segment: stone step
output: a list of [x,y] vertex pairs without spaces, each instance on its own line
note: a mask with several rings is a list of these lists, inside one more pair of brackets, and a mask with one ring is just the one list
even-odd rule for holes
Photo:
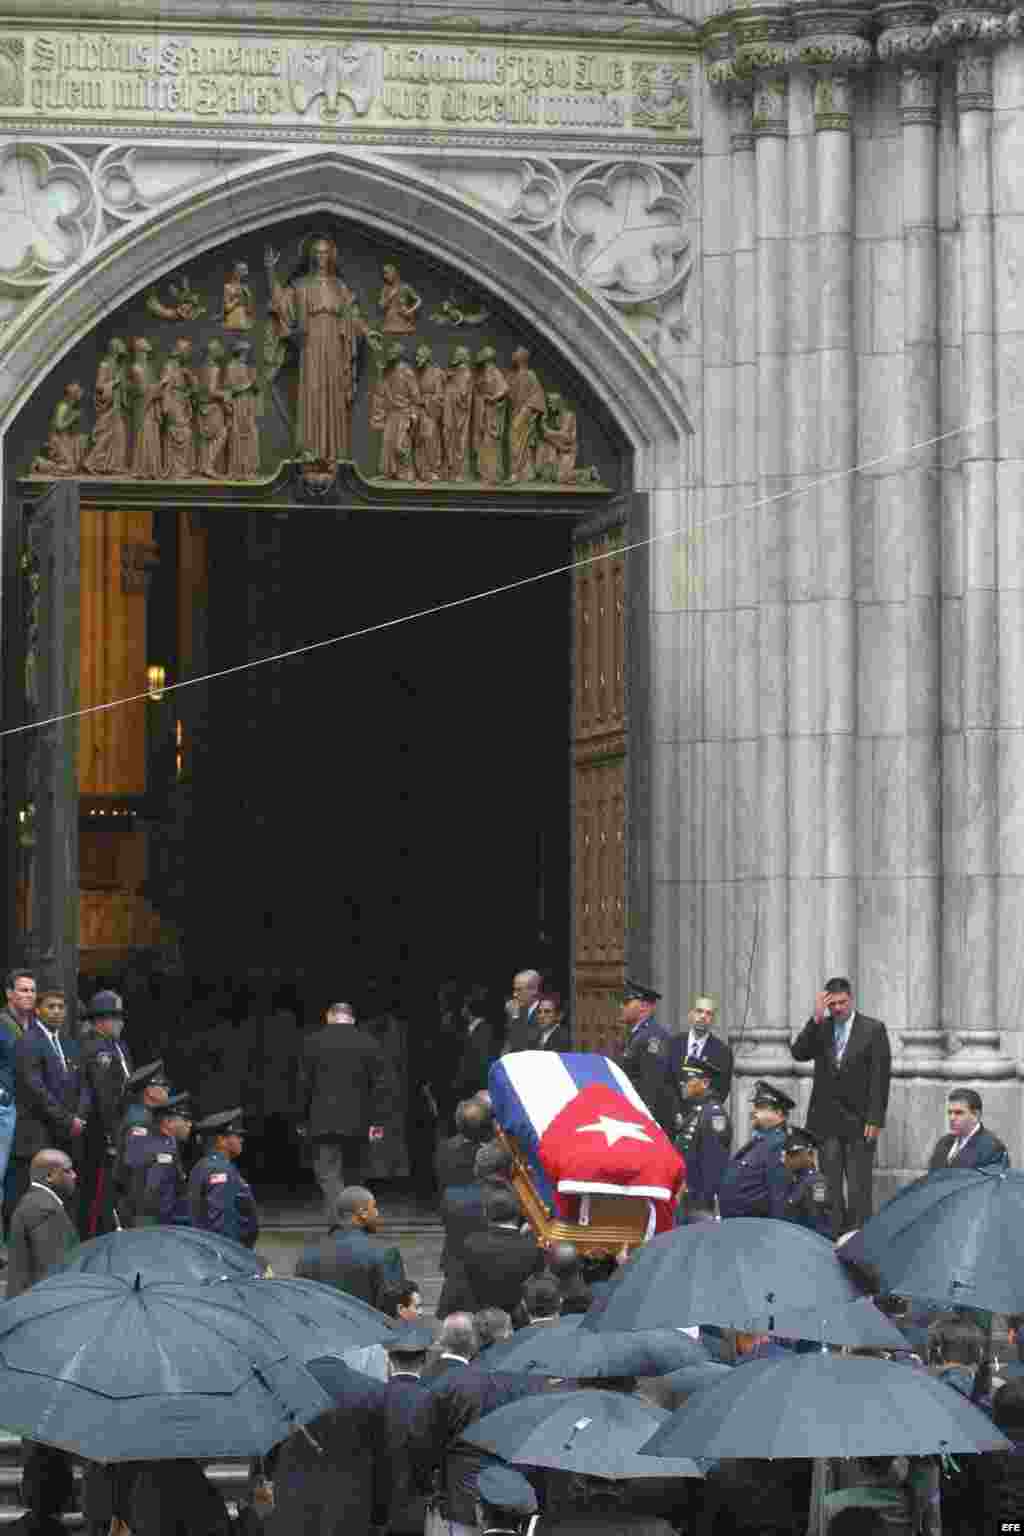
[[[239,1497],[247,1483],[249,1474],[249,1463],[245,1461],[214,1461],[201,1463],[211,1482],[229,1500]],[[11,1509],[19,1509],[21,1470],[19,1440],[17,1457],[11,1453],[9,1443],[0,1447],[7,1455],[0,1463],[0,1521],[5,1521]],[[77,1486],[81,1479],[81,1468],[76,1465],[72,1471]],[[11,1437],[4,1437],[6,1442],[10,1442]]]

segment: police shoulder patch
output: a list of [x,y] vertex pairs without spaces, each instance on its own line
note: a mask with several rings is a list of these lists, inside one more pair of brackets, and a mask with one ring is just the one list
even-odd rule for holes
[[823,1182],[815,1181],[813,1188],[813,1199],[815,1203],[824,1203],[826,1199],[826,1187]]
[[130,1128],[130,1134],[133,1136],[146,1136],[148,1132],[147,1128],[143,1126],[135,1127]]
[[111,1053],[105,1052],[99,1052],[95,1058],[96,1064],[103,1067],[109,1067],[112,1061],[112,1057]]
[[648,1044],[648,1049],[649,1053],[657,1055],[660,1054],[661,1048],[661,1043],[656,1039],[651,1039]]
[[156,1161],[162,1164],[169,1164],[173,1162],[173,1156],[169,1153],[162,1153],[157,1154]]
[[216,1173],[211,1175],[210,1176],[208,1182],[211,1184],[218,1184],[227,1183],[227,1173]]
[[711,1123],[712,1127],[716,1132],[723,1133],[727,1127],[727,1121],[724,1114],[713,1114],[711,1117]]

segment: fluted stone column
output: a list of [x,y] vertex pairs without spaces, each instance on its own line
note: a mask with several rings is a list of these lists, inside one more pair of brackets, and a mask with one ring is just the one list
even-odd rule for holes
[[[958,196],[961,248],[962,357],[961,418],[965,424],[982,423],[961,434],[963,588],[958,641],[959,675],[946,681],[947,715],[944,745],[944,1024],[953,1029],[985,1026],[997,1018],[998,934],[998,721],[999,675],[996,544],[995,388],[992,217],[992,60],[987,52],[971,44],[959,53],[955,94],[958,113]],[[949,664],[956,667],[957,650],[946,648]]]
[[[780,1020],[787,1018],[789,970],[788,919],[789,879],[787,778],[788,774],[786,501],[767,500],[758,510],[757,531],[759,564],[758,615],[760,666],[759,689],[759,941],[755,964],[755,982],[762,1018]],[[757,486],[759,499],[776,497],[788,487],[787,357],[788,181],[787,171],[788,85],[785,75],[760,76],[755,88],[753,121],[757,183],[756,214],[757,287]]]

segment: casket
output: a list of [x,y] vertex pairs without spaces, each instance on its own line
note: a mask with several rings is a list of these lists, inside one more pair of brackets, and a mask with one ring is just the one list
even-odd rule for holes
[[492,1066],[488,1082],[499,1135],[512,1155],[511,1180],[539,1242],[571,1241],[585,1255],[612,1255],[672,1226],[675,1206],[685,1178],[685,1164],[621,1068],[607,1058],[591,1053],[563,1054],[533,1051],[507,1054]]

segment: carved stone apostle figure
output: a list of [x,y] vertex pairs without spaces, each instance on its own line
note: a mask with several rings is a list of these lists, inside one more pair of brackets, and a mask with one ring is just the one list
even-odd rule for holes
[[503,442],[507,408],[508,385],[504,376],[496,365],[496,354],[493,347],[487,345],[479,350],[476,358],[477,370],[474,385],[473,423],[472,438],[478,478],[486,484],[496,484],[502,476]]
[[547,408],[540,426],[542,440],[537,451],[537,472],[540,479],[561,483],[573,483],[576,477],[577,443],[576,415],[564,403],[560,394],[550,393],[546,395]]
[[370,420],[371,428],[382,433],[378,474],[383,478],[410,482],[416,479],[414,461],[414,435],[419,414],[420,394],[416,373],[404,358],[403,345],[394,341],[386,349],[384,366],[373,397]]
[[238,260],[233,265],[223,287],[223,328],[230,330],[248,330],[252,328],[254,320],[254,297],[252,288],[247,283],[249,269],[247,263]]
[[207,357],[198,372],[199,399],[197,413],[198,442],[197,469],[199,474],[208,478],[224,478],[227,466],[228,421],[224,391],[224,368],[225,348],[216,337],[207,342]]
[[189,337],[178,337],[162,370],[159,381],[164,431],[163,478],[173,480],[191,478],[196,472],[194,433],[194,401],[197,384],[195,373],[189,366],[193,343]]
[[151,362],[153,347],[146,337],[136,337],[132,343],[132,360],[128,375],[133,422],[133,446],[131,473],[135,478],[152,479],[163,477],[162,436],[163,403],[161,389],[154,377]]
[[259,443],[256,411],[257,381],[256,369],[249,364],[250,342],[240,339],[233,346],[231,359],[224,373],[225,395],[229,402],[229,418],[227,474],[230,479],[250,479],[259,475]]
[[453,349],[444,390],[442,421],[442,435],[444,462],[444,479],[451,482],[468,480],[470,476],[470,436],[471,432],[474,382],[469,348],[460,345]]
[[315,235],[304,244],[306,271],[282,286],[275,275],[279,254],[268,249],[265,258],[271,293],[271,318],[277,336],[295,338],[301,347],[296,434],[296,446],[329,463],[351,458],[351,418],[356,376],[357,348],[367,329],[359,315],[354,295],[337,275],[337,249],[334,241],[325,235]]
[[422,482],[434,482],[440,480],[443,472],[442,421],[444,407],[445,371],[433,362],[431,348],[424,343],[416,348],[415,360],[421,400],[420,414],[416,432],[415,451],[416,478]]
[[512,369],[507,378],[510,415],[509,428],[509,480],[513,482],[533,480],[536,474],[536,449],[539,436],[538,422],[545,409],[545,395],[535,372],[529,368],[529,351],[524,347],[517,347],[512,356]]
[[420,296],[406,284],[402,283],[397,265],[390,263],[385,265],[382,272],[383,285],[378,301],[378,307],[383,311],[384,317],[381,323],[381,331],[387,334],[411,334],[415,329],[415,316],[422,303]]
[[127,473],[129,462],[129,441],[127,407],[127,382],[125,375],[128,348],[122,339],[115,336],[108,341],[107,350],[98,367],[94,390],[95,423],[89,448],[82,465],[83,472],[98,475],[122,475]]
[[65,386],[62,398],[55,407],[50,424],[46,452],[36,457],[32,465],[32,474],[60,476],[72,476],[79,472],[87,441],[86,435],[80,432],[82,385],[73,380]]

